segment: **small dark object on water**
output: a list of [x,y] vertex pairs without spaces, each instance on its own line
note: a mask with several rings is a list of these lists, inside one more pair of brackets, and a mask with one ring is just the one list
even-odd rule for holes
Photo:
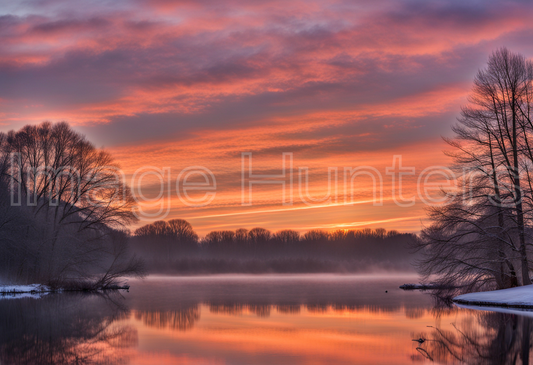
[[417,339],[413,339],[412,341],[419,342],[417,343],[421,344],[425,342],[425,339],[421,338]]
[[388,293],[387,289],[385,292],[386,293]]

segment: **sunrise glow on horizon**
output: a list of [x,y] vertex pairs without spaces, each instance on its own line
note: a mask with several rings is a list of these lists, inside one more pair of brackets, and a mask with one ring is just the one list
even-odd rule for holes
[[[441,137],[448,135],[470,93],[473,78],[494,50],[504,46],[533,58],[532,4],[522,1],[508,3],[472,1],[438,2],[414,1],[226,1],[87,1],[80,4],[64,0],[47,0],[31,2],[6,1],[0,7],[0,51],[0,130],[4,132],[44,121],[66,121],[96,145],[111,151],[130,182],[136,171],[147,166],[170,171],[168,190],[168,215],[143,219],[139,225],[161,218],[186,218],[201,236],[212,230],[261,227],[276,230],[385,228],[418,233],[424,225],[425,205],[418,197],[416,178],[428,166],[448,166],[451,160],[442,153],[447,148]],[[291,205],[283,205],[280,185],[253,186],[253,205],[242,205],[242,153],[253,153],[253,174],[281,174],[283,153],[292,153],[294,198]],[[216,178],[216,197],[204,207],[188,207],[176,195],[176,180],[182,169],[197,165],[209,169]],[[344,204],[345,168],[373,167],[383,175],[383,205],[375,206],[369,178],[357,179],[352,204]],[[404,196],[417,199],[414,205],[402,207],[392,201],[392,181],[385,171],[393,166],[393,156],[402,156],[403,166],[414,167],[417,173],[404,179]],[[317,200],[328,193],[328,168],[338,168],[337,199],[306,205],[299,190],[300,167],[309,169],[309,196]],[[156,197],[159,183],[149,177],[143,180],[142,191],[147,197]],[[158,210],[147,205],[146,212]]]

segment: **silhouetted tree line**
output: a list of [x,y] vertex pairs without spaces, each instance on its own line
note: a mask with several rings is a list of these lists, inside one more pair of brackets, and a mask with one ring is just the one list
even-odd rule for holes
[[235,254],[245,253],[250,254],[265,254],[289,256],[302,256],[325,255],[329,256],[346,255],[360,255],[384,258],[389,257],[394,257],[399,254],[404,258],[407,253],[404,245],[416,237],[411,234],[402,234],[394,230],[390,231],[380,228],[373,230],[369,228],[360,230],[339,230],[331,232],[315,229],[302,234],[294,230],[282,230],[274,233],[262,228],[254,228],[249,231],[242,229],[235,231],[217,231],[211,232],[200,242],[200,246],[206,251],[218,254],[230,253]]
[[19,130],[0,134],[0,279],[20,283],[40,283],[63,288],[66,282],[85,282],[90,286],[102,288],[108,286],[122,276],[142,275],[142,262],[133,255],[129,248],[129,234],[125,228],[137,220],[131,211],[135,204],[130,190],[116,174],[118,167],[109,153],[96,148],[82,136],[74,131],[65,123],[44,123],[34,126],[26,126]]
[[410,264],[412,257],[409,249],[417,238],[416,235],[382,229],[340,230],[329,232],[322,230],[311,230],[303,234],[293,230],[283,230],[273,233],[267,229],[261,228],[213,231],[200,239],[188,222],[180,219],[165,221],[158,221],[135,230],[132,240],[134,249],[147,260],[148,266],[153,270],[172,270],[182,272],[306,272],[357,271],[374,267],[397,269],[411,269]]

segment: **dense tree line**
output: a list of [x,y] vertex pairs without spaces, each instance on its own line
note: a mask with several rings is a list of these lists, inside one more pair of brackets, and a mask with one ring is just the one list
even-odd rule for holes
[[311,230],[302,234],[294,230],[282,230],[274,233],[262,228],[254,228],[249,231],[242,229],[235,231],[212,231],[200,242],[200,246],[207,251],[223,254],[228,252],[237,253],[242,252],[267,254],[304,255],[318,255],[357,254],[363,253],[369,255],[373,254],[387,256],[396,254],[398,251],[402,251],[402,257],[406,253],[403,246],[398,244],[401,239],[413,240],[415,235],[407,234],[401,234],[395,230],[390,231],[380,228],[373,230],[369,228],[360,230],[339,230],[331,232],[317,229]]
[[[192,272],[248,272],[277,271],[289,272],[324,271],[360,271],[374,267],[396,269],[410,269],[412,258],[410,248],[418,238],[413,234],[403,234],[396,231],[388,231],[384,229],[340,230],[329,232],[322,230],[311,230],[302,234],[294,230],[282,230],[274,233],[263,228],[212,231],[200,239],[189,223],[183,220],[155,221],[136,230],[132,239],[135,250],[147,260],[151,270],[170,270]],[[346,265],[339,264],[343,262],[351,261]]]
[[424,258],[419,263],[420,272],[427,277],[439,277],[440,281],[453,285],[460,285],[470,289],[483,287],[500,288],[531,284],[530,274],[531,266],[533,187],[533,63],[521,55],[515,54],[504,48],[496,51],[490,56],[487,67],[477,73],[468,106],[463,107],[458,123],[453,127],[455,138],[445,139],[453,149],[448,154],[455,160],[452,168],[460,178],[458,189],[447,193],[451,203],[431,208],[428,214],[432,222],[422,233],[422,239],[418,241],[418,247]]

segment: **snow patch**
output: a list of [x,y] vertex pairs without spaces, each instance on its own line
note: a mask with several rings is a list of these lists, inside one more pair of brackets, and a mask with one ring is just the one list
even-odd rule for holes
[[40,284],[31,284],[29,285],[0,285],[0,299],[22,298],[26,297],[35,298],[40,298],[45,295],[52,290],[48,287]]
[[514,288],[484,292],[471,293],[460,295],[452,299],[459,304],[470,305],[493,306],[524,308],[533,308],[533,285],[528,285]]

